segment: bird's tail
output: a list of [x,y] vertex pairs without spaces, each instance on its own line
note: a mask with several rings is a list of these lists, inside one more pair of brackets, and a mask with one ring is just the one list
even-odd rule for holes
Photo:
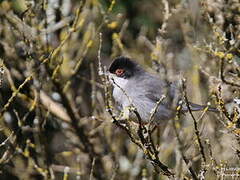
[[[189,101],[189,106],[192,112],[193,111],[202,111],[206,108],[208,107],[208,109],[206,110],[213,112],[219,112],[219,110],[213,107],[209,107],[206,105],[200,105],[190,102]],[[181,111],[186,112],[189,110],[185,102],[182,106]]]

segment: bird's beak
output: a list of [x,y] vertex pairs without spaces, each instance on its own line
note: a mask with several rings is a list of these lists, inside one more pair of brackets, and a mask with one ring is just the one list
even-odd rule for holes
[[109,76],[111,73],[108,71],[106,71],[106,75]]
[[106,75],[110,78],[108,79],[111,79],[115,76],[111,73],[109,71]]
[[110,83],[114,84],[113,83],[115,77],[115,74],[111,73],[108,71],[107,70],[106,74],[108,77],[110,81]]
[[108,71],[106,73],[107,77],[108,75],[110,79],[111,78],[115,76],[116,75]]

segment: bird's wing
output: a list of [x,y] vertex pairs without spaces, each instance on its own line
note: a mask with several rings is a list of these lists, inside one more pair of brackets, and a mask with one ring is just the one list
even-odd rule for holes
[[158,102],[164,95],[165,97],[163,103],[165,103],[171,101],[176,95],[177,91],[176,87],[174,83],[169,83],[154,76],[151,76],[141,84],[145,84],[145,88],[144,86],[145,91],[144,93],[146,97],[150,99],[150,100],[154,102]]
[[152,101],[156,103],[164,96],[168,97],[167,96],[167,93],[165,93],[163,92],[165,87],[159,86],[158,87],[155,83],[154,88],[150,88],[146,89],[146,91],[145,96]]

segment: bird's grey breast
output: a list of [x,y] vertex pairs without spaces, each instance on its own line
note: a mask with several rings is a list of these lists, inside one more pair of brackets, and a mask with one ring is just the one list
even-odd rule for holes
[[173,111],[170,106],[171,106],[170,100],[173,92],[168,93],[172,86],[168,86],[165,82],[161,80],[157,77],[146,73],[140,77],[132,78],[127,80],[122,78],[116,78],[113,93],[113,97],[123,108],[131,105],[135,106],[139,114],[143,121],[147,122],[149,119],[152,111],[156,106],[157,102],[161,99],[163,95],[168,96],[163,101],[158,108],[156,113],[154,116],[158,123],[163,121],[161,120],[166,120],[172,118],[173,114]]
[[124,79],[125,78],[114,77],[112,81],[113,81],[113,96],[116,102],[123,107],[125,106],[129,106],[130,104],[128,97],[128,92],[126,92],[127,88],[125,87],[129,86],[126,84],[128,84],[128,80]]

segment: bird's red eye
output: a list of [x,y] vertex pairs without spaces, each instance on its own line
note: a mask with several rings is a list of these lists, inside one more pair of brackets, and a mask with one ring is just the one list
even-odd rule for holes
[[118,76],[122,76],[124,72],[124,69],[117,69],[115,72],[116,75]]

